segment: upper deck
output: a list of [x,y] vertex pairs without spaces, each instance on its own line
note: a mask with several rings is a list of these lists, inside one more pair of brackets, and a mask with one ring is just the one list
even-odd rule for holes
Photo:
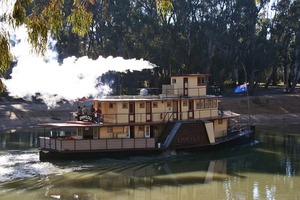
[[158,95],[149,95],[147,89],[142,89],[139,95],[106,96],[105,96],[100,99],[93,99],[93,105],[96,110],[99,106],[102,111],[103,119],[103,123],[120,124],[149,123],[148,124],[161,122],[166,120],[170,121],[183,120],[194,120],[210,118],[216,118],[218,115],[218,99],[215,95],[206,95],[206,89],[208,74],[191,74],[187,75],[175,75],[171,76],[169,85],[162,85],[162,93]]

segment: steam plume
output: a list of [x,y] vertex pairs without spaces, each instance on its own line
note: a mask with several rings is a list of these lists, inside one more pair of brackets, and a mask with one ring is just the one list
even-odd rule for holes
[[[118,71],[133,70],[152,69],[154,65],[147,61],[134,59],[126,60],[120,57],[109,57],[105,58],[101,56],[96,60],[92,60],[85,56],[80,58],[70,57],[63,60],[62,64],[59,63],[57,59],[57,53],[52,49],[56,42],[50,39],[48,47],[53,47],[48,49],[45,57],[41,57],[32,53],[30,44],[27,41],[27,31],[25,27],[20,27],[17,29],[13,29],[6,23],[2,22],[1,26],[5,27],[5,30],[9,30],[10,34],[10,38],[13,42],[11,48],[13,54],[16,62],[17,63],[12,72],[11,79],[2,79],[10,95],[28,99],[34,96],[41,99],[50,107],[55,107],[58,101],[63,99],[71,102],[83,97],[95,97],[107,94],[110,90],[109,86],[98,83],[99,77],[104,73],[110,70]],[[4,9],[0,13],[0,18],[4,12],[10,12]]]

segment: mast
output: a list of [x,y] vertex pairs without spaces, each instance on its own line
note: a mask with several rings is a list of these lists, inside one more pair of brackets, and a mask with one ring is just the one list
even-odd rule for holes
[[[243,67],[245,74],[246,88],[247,97],[248,111],[248,116],[249,128],[251,125],[251,113],[250,104],[249,95],[247,83],[248,81],[247,72],[244,65],[241,66]],[[250,85],[250,82],[249,83]]]

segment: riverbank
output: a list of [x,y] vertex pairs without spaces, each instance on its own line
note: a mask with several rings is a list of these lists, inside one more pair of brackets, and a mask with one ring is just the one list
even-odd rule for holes
[[[300,94],[295,94],[291,95],[285,94],[272,94],[256,96],[247,98],[244,93],[239,96],[229,97],[220,97],[219,108],[241,114],[242,121],[249,121],[249,109],[250,111],[250,119],[252,124],[284,124],[289,123],[300,124]],[[38,124],[46,122],[63,122],[71,119],[71,112],[76,110],[77,104],[64,103],[60,103],[58,108],[48,109],[45,104],[38,102],[30,102],[18,100],[11,101],[5,100],[0,100],[0,132],[13,132],[17,130],[35,128]]]
[[235,97],[228,97],[220,98],[219,107],[224,110],[227,110],[241,114],[242,121],[248,121],[250,116],[251,123],[256,124],[285,124],[287,123],[300,124],[300,94],[271,94],[256,96],[248,97],[244,94],[243,96]]

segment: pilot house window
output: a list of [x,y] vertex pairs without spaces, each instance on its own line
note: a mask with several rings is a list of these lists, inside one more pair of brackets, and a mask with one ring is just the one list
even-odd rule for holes
[[197,82],[198,86],[202,86],[205,85],[205,77],[198,77],[198,81]]

